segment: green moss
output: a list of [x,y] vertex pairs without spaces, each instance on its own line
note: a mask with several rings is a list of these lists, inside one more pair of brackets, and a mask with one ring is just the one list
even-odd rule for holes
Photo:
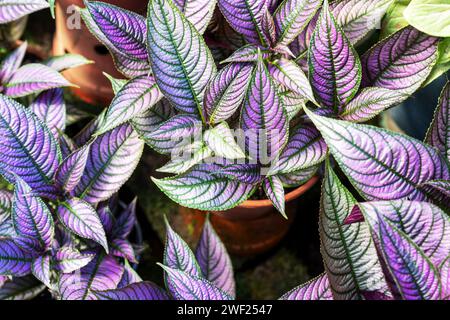
[[257,266],[244,271],[237,271],[235,275],[237,286],[237,299],[277,299],[283,294],[298,285],[305,282],[311,278],[307,271],[307,269],[296,256],[285,248],[281,248],[276,254]]

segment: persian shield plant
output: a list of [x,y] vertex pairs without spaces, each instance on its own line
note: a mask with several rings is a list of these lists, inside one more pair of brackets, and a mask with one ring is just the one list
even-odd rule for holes
[[[102,135],[91,137],[98,120],[94,120],[72,139],[64,133],[66,121],[66,108],[61,88],[42,91],[43,87],[29,81],[25,87],[19,85],[18,92],[40,91],[28,108],[0,93],[0,131],[2,138],[0,153],[0,173],[11,185],[13,192],[1,189],[0,236],[0,298],[5,299],[30,299],[48,288],[54,298],[65,299],[92,299],[92,290],[104,290],[120,288],[128,285],[137,276],[130,263],[137,264],[141,247],[135,245],[128,239],[136,224],[136,199],[127,206],[117,198],[117,192],[133,172],[140,158],[144,143],[129,124],[123,124]],[[80,60],[73,56],[61,56],[45,62],[49,70],[65,68],[79,64]]]
[[[70,85],[58,74],[61,59],[19,68],[25,48],[19,48],[4,60],[0,69],[0,131],[3,138],[0,150],[0,172],[15,190],[1,192],[0,239],[0,293],[7,297],[32,297],[46,285],[57,299],[231,299],[236,296],[230,259],[208,221],[195,254],[169,226],[164,261],[166,290],[141,280],[128,263],[137,261],[136,250],[127,239],[135,223],[134,202],[122,208],[117,202],[116,193],[134,171],[145,144],[172,159],[158,170],[174,176],[153,180],[168,197],[183,206],[208,211],[220,211],[235,207],[253,195],[270,199],[279,212],[285,216],[285,189],[300,186],[324,167],[319,225],[325,273],[283,295],[281,299],[447,299],[450,243],[449,211],[450,200],[449,137],[450,83],[443,90],[425,142],[364,123],[407,98],[445,70],[446,36],[423,27],[415,18],[418,2],[413,0],[404,15],[410,24],[379,37],[375,30],[395,2],[386,0],[356,1],[289,0],[279,1],[241,0],[149,0],[147,18],[103,2],[87,1],[80,12],[88,28],[109,49],[117,68],[127,79],[110,79],[116,95],[108,108],[72,139],[64,133],[64,104],[60,87]],[[331,163],[336,164],[362,199],[359,203],[339,179]],[[27,108],[11,98],[40,93]],[[368,38],[378,41],[368,49],[364,45]]]
[[[88,1],[81,14],[94,35],[108,47],[118,68],[129,80],[112,79],[117,95],[105,113],[97,134],[102,134],[125,122],[129,122],[144,140],[158,152],[171,155],[171,160],[159,170],[176,176],[153,180],[168,197],[183,206],[204,210],[225,210],[238,205],[257,192],[259,198],[263,193],[284,216],[284,189],[299,186],[313,176],[330,152],[359,193],[367,200],[430,200],[423,187],[429,181],[449,179],[448,163],[434,148],[405,136],[362,124],[387,109],[403,101],[426,82],[439,55],[440,45],[446,41],[422,32],[411,26],[400,29],[363,52],[361,44],[376,29],[392,1],[328,1],[285,0],[277,6],[265,1],[217,1],[218,10],[214,14],[215,1],[188,1],[181,3],[169,0],[154,0],[149,2],[147,18],[108,4]],[[230,41],[224,50],[218,50],[231,35],[241,39],[242,47],[235,48],[238,41]],[[231,47],[234,51],[217,64],[217,56],[224,56]],[[228,37],[216,43],[226,28]]]

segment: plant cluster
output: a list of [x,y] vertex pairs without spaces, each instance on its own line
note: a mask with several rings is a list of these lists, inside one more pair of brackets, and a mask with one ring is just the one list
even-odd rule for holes
[[[126,286],[137,276],[128,262],[136,263],[141,246],[133,246],[128,238],[136,223],[135,211],[136,200],[126,206],[119,201],[116,192],[132,173],[140,157],[144,144],[130,126],[125,124],[103,135],[90,139],[89,129],[95,124],[95,120],[72,139],[64,133],[66,122],[66,107],[63,97],[63,87],[71,84],[57,72],[88,63],[84,58],[74,55],[67,55],[51,58],[41,64],[27,64],[20,67],[28,44],[24,43],[4,59],[0,66],[2,89],[0,96],[0,130],[2,139],[0,149],[0,171],[2,176],[14,186],[14,193],[6,189],[0,191],[0,297],[4,299],[11,298],[32,298],[48,288],[54,297],[66,299],[89,299],[90,290],[103,290]],[[10,98],[30,96],[34,97],[28,108]],[[102,283],[101,274],[115,277],[114,283]],[[93,273],[99,276],[99,281],[92,281]]]
[[[450,84],[445,85],[425,141],[363,123],[404,100],[447,70],[449,59],[448,31],[437,22],[424,24],[417,16],[439,14],[439,5],[420,6],[420,0],[413,0],[403,14],[407,24],[401,28],[388,24],[378,42],[366,50],[364,45],[385,16],[390,17],[398,13],[397,2],[386,0],[357,1],[287,0],[281,1],[259,0],[149,0],[147,17],[102,2],[88,1],[80,12],[89,29],[109,49],[117,68],[127,79],[110,79],[116,95],[108,108],[73,139],[61,134],[62,128],[44,123],[28,109],[4,96],[0,96],[0,130],[3,136],[0,162],[2,175],[16,186],[10,212],[5,216],[13,231],[0,239],[0,274],[22,276],[31,272],[63,299],[229,299],[235,296],[230,259],[210,224],[206,222],[196,255],[169,226],[163,267],[166,277],[166,290],[139,280],[128,266],[135,254],[126,239],[130,229],[120,237],[107,231],[110,222],[104,208],[111,208],[108,201],[131,175],[138,162],[145,143],[162,154],[172,154],[171,160],[158,170],[175,176],[153,180],[168,197],[183,206],[208,211],[221,211],[237,206],[258,191],[262,191],[280,213],[285,215],[285,189],[302,185],[324,167],[319,225],[325,273],[283,295],[282,299],[448,299],[450,295],[450,167]],[[57,235],[58,225],[70,232],[78,254],[94,258],[67,274],[58,268],[57,254],[65,244]],[[358,201],[340,181],[331,164],[333,158],[363,201]],[[8,79],[4,93],[11,91]],[[60,151],[73,147],[61,157]],[[47,278],[40,275],[45,266]]]

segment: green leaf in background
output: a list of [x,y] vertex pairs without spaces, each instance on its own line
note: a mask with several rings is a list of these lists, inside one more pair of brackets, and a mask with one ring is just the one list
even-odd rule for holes
[[55,1],[57,0],[48,0],[48,1],[50,8],[52,17],[55,19]]
[[424,33],[438,37],[450,37],[450,1],[446,0],[412,0],[408,6],[404,11],[403,15],[408,23]]
[[450,38],[446,38],[440,41],[438,48],[438,55],[437,60],[435,64],[432,69],[430,74],[426,80],[422,85],[422,87],[425,87],[450,69]]
[[388,9],[386,14],[382,22],[381,33],[381,39],[382,39],[394,33],[399,30],[408,25],[408,23],[404,17],[403,14],[404,11],[409,4],[411,0],[396,0]]

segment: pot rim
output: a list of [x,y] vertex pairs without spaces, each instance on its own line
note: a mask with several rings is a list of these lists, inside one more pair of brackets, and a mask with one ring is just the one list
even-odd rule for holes
[[[315,175],[304,184],[298,187],[292,191],[285,195],[285,202],[289,202],[297,198],[303,194],[311,188],[319,179],[320,178],[316,175]],[[247,200],[242,203],[237,207],[244,208],[256,208],[269,207],[273,206],[272,202],[268,199],[263,199],[265,200]]]

